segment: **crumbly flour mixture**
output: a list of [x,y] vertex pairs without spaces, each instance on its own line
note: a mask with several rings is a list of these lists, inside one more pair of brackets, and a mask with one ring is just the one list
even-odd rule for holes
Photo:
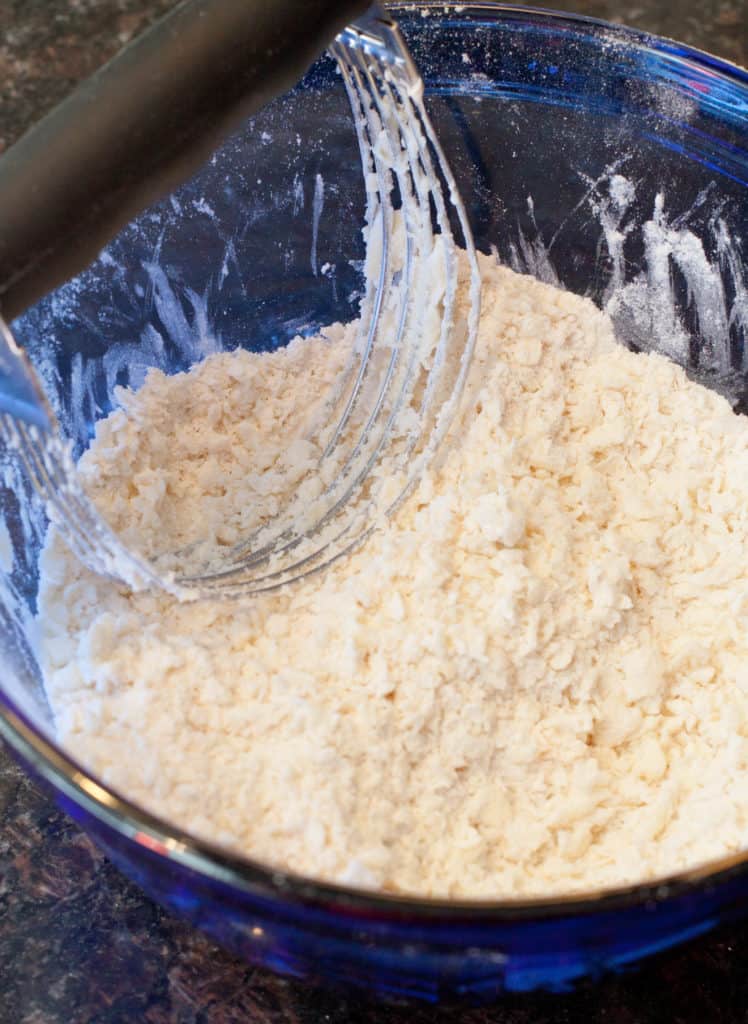
[[[344,563],[287,591],[247,601],[182,604],[160,593],[134,594],[83,569],[53,532],[44,553],[39,626],[48,693],[63,742],[111,785],[184,828],[266,862],[322,878],[398,892],[483,897],[569,892],[661,875],[748,846],[748,421],[659,355],[633,355],[614,341],[610,321],[589,302],[509,271],[481,256],[485,308],[463,415],[443,456],[393,522]],[[242,507],[272,507],[274,471],[309,454],[286,446],[345,359],[353,331],[336,326],[318,341],[298,343],[272,355],[220,354],[180,377],[151,374],[138,394],[125,393],[82,462],[89,491],[111,524],[151,555],[186,543],[212,522],[226,522],[228,544]]]

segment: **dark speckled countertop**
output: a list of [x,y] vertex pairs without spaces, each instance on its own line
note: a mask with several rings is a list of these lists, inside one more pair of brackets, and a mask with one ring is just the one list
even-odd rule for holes
[[[198,933],[161,910],[116,871],[81,832],[19,771],[0,747],[0,1024],[75,1024],[127,1022],[193,1024],[406,1024],[661,1024],[735,1024],[748,1022],[748,924],[725,929],[654,959],[632,974],[607,979],[569,995],[515,998],[496,1007],[457,1014],[424,1009],[398,1010],[288,982],[235,961]],[[84,77],[147,24],[173,5],[173,0],[0,0],[0,152]],[[610,0],[558,0],[552,6],[625,23],[674,37],[744,65],[748,65],[748,8],[743,0]]]

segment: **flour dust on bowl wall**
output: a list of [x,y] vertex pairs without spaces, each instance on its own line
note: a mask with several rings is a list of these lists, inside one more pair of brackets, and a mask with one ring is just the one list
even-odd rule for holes
[[[745,73],[678,46],[586,20],[484,5],[432,10],[413,5],[395,11],[425,79],[428,107],[473,223],[484,289],[478,344],[459,420],[435,464],[394,519],[351,556],[297,587],[245,601],[181,603],[161,593],[133,593],[82,568],[47,523],[11,452],[6,451],[3,734],[122,867],[158,898],[247,958],[286,971],[418,998],[490,998],[504,990],[559,987],[694,935],[747,905],[748,777],[748,293],[742,248],[748,222],[748,80]],[[89,493],[110,522],[150,553],[190,544],[194,523],[272,501],[272,471],[305,453],[288,447],[349,355],[363,282],[362,190],[347,100],[332,63],[324,59],[289,97],[270,106],[224,147],[198,178],[123,233],[92,269],[13,325],[43,374],[76,451]]]

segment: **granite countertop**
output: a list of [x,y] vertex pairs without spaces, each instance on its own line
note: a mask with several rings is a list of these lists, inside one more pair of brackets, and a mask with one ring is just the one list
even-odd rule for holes
[[[541,1024],[581,1022],[731,1024],[748,1021],[748,925],[726,928],[652,960],[630,975],[610,978],[569,995],[514,998],[496,1007],[457,1014],[425,1009],[399,1010],[290,982],[240,963],[154,904],[114,869],[90,841],[14,765],[0,747],[0,1024],[83,1024],[89,1022],[220,1024],[243,1021],[252,1024],[441,1024]],[[2,0],[0,7],[0,151],[138,31],[172,6],[175,0]],[[748,66],[748,32],[745,0],[627,0],[622,6],[611,0],[557,0],[552,6],[629,24],[680,39]]]

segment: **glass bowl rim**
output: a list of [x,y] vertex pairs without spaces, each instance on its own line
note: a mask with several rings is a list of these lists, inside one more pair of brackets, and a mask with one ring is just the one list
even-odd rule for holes
[[[96,779],[94,775],[45,736],[0,688],[0,735],[24,763],[57,791],[110,829],[155,855],[203,876],[207,881],[225,884],[250,897],[260,896],[284,903],[354,913],[366,913],[410,924],[470,919],[471,923],[525,921],[600,913],[670,900],[704,885],[713,888],[748,870],[748,849],[646,882],[603,887],[565,895],[479,899],[435,897],[386,893],[328,882],[263,863],[197,838],[134,803]],[[645,46],[709,68],[745,90],[748,101],[748,70],[701,50],[658,35],[584,15],[490,0],[469,0],[454,6],[455,15],[484,11],[498,22],[502,17],[535,18],[552,23],[568,23],[601,28],[633,46]],[[399,0],[387,6],[394,12],[448,11],[451,5],[432,0]]]
[[748,85],[748,68],[714,54],[707,50],[684,43],[670,37],[588,15],[525,4],[506,3],[501,0],[468,0],[464,3],[458,2],[450,3],[445,0],[388,0],[387,7],[393,14],[417,11],[453,13],[459,17],[470,11],[483,11],[496,15],[517,15],[521,18],[531,15],[550,22],[567,22],[601,28],[632,44],[649,45],[656,50],[695,61],[736,80],[740,85]]

